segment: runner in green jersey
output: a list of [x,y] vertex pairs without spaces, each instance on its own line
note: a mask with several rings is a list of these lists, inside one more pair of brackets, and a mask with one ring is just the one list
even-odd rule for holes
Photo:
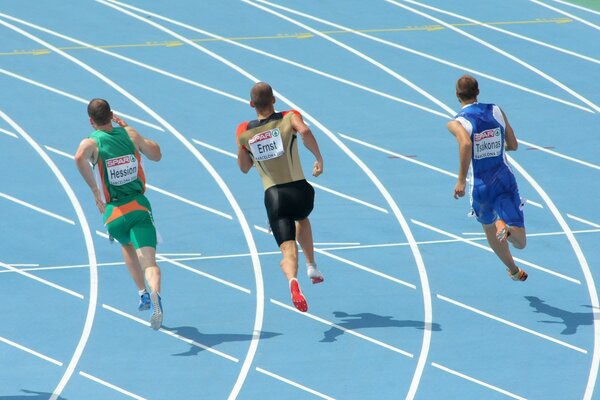
[[[113,114],[107,101],[102,99],[92,99],[88,105],[88,113],[91,125],[95,130],[90,136],[82,141],[75,156],[76,164],[81,174],[93,193],[98,208],[110,235],[122,245],[122,252],[126,264],[139,292],[140,298],[139,311],[152,308],[151,327],[156,330],[160,328],[163,318],[163,313],[160,295],[161,274],[156,262],[156,253],[157,235],[152,216],[151,205],[144,195],[145,187],[145,177],[140,153],[153,161],[158,161],[162,158],[158,143],[144,137],[120,118]],[[150,289],[148,294],[145,279]],[[113,127],[113,121],[120,127]]]

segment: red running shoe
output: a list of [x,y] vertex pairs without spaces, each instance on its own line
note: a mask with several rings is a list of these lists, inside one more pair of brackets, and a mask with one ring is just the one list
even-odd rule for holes
[[290,289],[291,293],[292,301],[294,305],[298,310],[302,312],[306,312],[308,308],[307,302],[305,298],[300,289],[299,284],[296,278],[290,279]]

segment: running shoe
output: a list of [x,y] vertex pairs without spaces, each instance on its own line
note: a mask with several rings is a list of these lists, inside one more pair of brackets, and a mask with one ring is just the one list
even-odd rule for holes
[[292,301],[294,305],[298,310],[302,312],[306,312],[308,308],[307,302],[305,298],[300,289],[299,284],[296,278],[290,279],[290,289],[291,293]]
[[150,309],[150,305],[151,303],[150,298],[150,294],[146,292],[140,296],[140,301],[138,306],[138,310],[140,311],[144,311]]
[[320,271],[317,269],[316,265],[308,265],[307,268],[307,274],[308,276],[311,280],[313,284],[317,284],[323,282],[324,278]]
[[517,281],[524,281],[528,278],[528,274],[523,270],[520,268],[518,268],[518,271],[514,274],[511,273],[510,270],[507,269],[509,275],[512,280]]
[[495,220],[496,231],[496,236],[499,242],[505,242],[510,234],[508,227],[504,221],[500,219]]
[[160,295],[156,292],[152,292],[150,295],[152,315],[151,314],[150,322],[152,329],[157,330],[159,329],[162,323],[163,319],[163,311],[162,306],[161,299]]

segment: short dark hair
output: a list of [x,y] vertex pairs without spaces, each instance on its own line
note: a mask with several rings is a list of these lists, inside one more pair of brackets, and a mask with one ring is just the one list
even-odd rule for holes
[[272,88],[268,83],[262,82],[257,82],[252,88],[250,94],[252,103],[254,104],[254,107],[261,109],[266,107],[272,103],[273,96],[273,92]]
[[110,123],[112,119],[112,112],[109,104],[105,99],[95,98],[90,101],[88,105],[87,110],[89,117],[93,120],[95,124],[100,125],[104,125]]
[[469,75],[462,75],[458,80],[456,84],[456,94],[458,98],[462,101],[473,99],[475,99],[479,94],[478,82],[475,78]]

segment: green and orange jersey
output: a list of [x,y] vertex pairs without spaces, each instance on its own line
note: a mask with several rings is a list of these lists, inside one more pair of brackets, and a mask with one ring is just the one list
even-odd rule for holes
[[145,193],[145,178],[141,155],[124,128],[115,127],[109,132],[99,130],[92,133],[89,137],[96,142],[98,147],[98,158],[95,168],[97,180],[105,201],[108,204],[122,205],[132,200],[137,195]]
[[265,190],[272,186],[305,179],[299,157],[297,142],[297,135],[292,125],[292,118],[295,114],[301,117],[299,112],[295,110],[276,112],[264,120],[256,120],[245,122],[239,125],[236,132],[237,143],[249,152],[260,175]]

